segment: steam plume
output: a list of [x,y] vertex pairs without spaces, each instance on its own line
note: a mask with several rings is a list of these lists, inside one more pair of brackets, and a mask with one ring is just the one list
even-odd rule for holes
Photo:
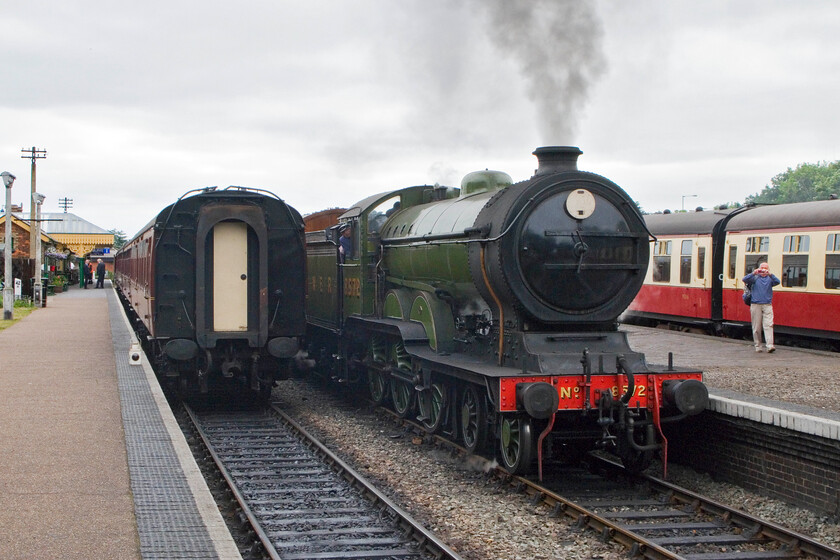
[[573,144],[578,117],[587,99],[591,86],[604,72],[606,65],[601,43],[603,32],[594,3],[576,0],[476,0],[475,5],[483,7],[487,11],[491,24],[491,39],[503,53],[512,55],[518,62],[522,73],[528,83],[528,93],[538,110],[540,130],[545,144]]

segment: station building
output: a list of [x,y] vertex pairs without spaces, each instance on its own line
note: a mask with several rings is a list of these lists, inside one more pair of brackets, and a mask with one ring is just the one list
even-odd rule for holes
[[[78,283],[78,263],[87,258],[96,259],[101,258],[106,264],[106,270],[113,271],[113,260],[112,249],[114,242],[114,234],[71,213],[41,213],[41,257],[44,268],[43,276],[51,286],[57,283]],[[13,277],[22,279],[22,296],[31,297],[31,280],[34,276],[35,261],[31,244],[32,223],[21,214],[12,212],[12,238],[11,242]],[[6,214],[1,214],[0,219],[0,242],[5,243],[5,226]],[[4,273],[4,260],[0,258],[0,272]]]
[[113,273],[113,258],[114,234],[72,213],[42,213],[42,228],[49,236],[62,244],[81,260],[89,258],[95,263],[100,257],[106,265],[106,270]]

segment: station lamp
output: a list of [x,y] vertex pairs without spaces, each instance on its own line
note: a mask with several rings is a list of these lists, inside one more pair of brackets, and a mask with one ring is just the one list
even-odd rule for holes
[[0,173],[6,190],[5,209],[5,236],[4,261],[3,316],[4,320],[13,320],[14,294],[12,283],[12,273],[11,254],[12,250],[11,223],[11,190],[16,177],[7,171]]
[[43,307],[45,303],[42,292],[42,269],[41,242],[41,228],[40,224],[41,220],[41,206],[46,196],[36,192],[32,192],[32,201],[36,206],[36,215],[34,227],[35,233],[35,276],[33,286],[33,299],[37,307]]
[[685,199],[688,198],[695,198],[699,196],[695,194],[691,194],[693,195],[682,195],[682,203],[681,208],[683,212],[685,209]]

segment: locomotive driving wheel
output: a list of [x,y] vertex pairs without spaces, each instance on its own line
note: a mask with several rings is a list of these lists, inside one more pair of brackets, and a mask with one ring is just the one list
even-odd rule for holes
[[506,414],[500,419],[500,449],[504,467],[513,474],[524,474],[530,471],[536,451],[536,443],[531,418],[527,416]]
[[367,369],[367,380],[368,390],[372,401],[377,405],[381,405],[385,400],[389,392],[388,379],[385,369],[387,358],[387,347],[384,341],[381,337],[375,336],[371,339],[368,351],[368,356],[370,364]]
[[446,409],[449,402],[449,389],[447,385],[441,381],[433,381],[430,388],[420,392],[418,396],[418,406],[421,422],[426,430],[431,433],[436,432],[440,427],[445,416]]
[[[390,380],[391,398],[394,410],[400,418],[404,418],[409,415],[414,406],[415,394],[413,384],[403,379],[394,377]],[[406,373],[411,371],[411,365],[410,358],[406,350],[402,341],[400,341],[392,345],[389,355],[389,364],[392,368]]]
[[487,414],[485,401],[477,388],[471,384],[466,386],[461,398],[460,419],[461,437],[465,447],[471,453],[481,452],[487,437]]

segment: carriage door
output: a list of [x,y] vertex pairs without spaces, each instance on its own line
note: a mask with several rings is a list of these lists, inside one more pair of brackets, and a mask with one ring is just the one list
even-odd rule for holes
[[248,253],[247,224],[239,221],[224,221],[216,224],[213,229],[213,330],[219,332],[246,331],[248,327]]

